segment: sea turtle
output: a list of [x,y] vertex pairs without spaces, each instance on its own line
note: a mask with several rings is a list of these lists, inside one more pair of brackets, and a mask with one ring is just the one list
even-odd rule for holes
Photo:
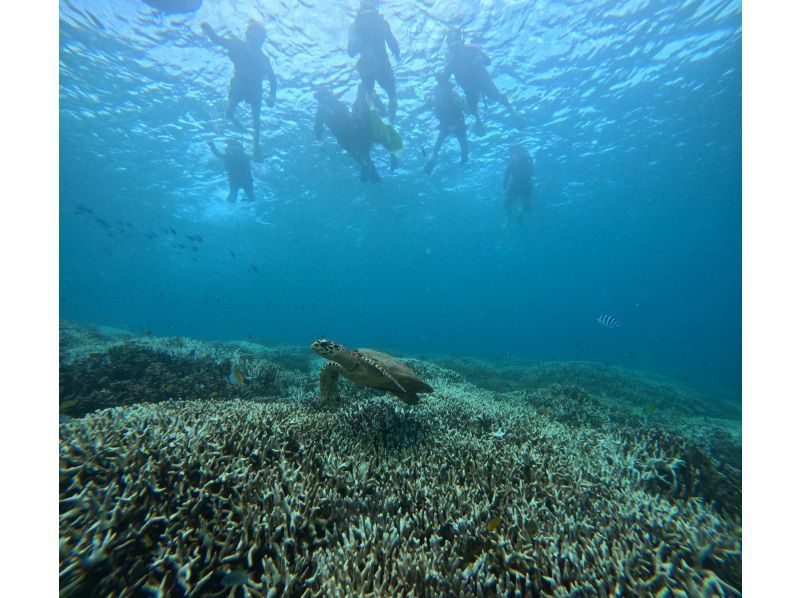
[[417,404],[419,400],[416,393],[433,393],[433,388],[419,378],[408,366],[391,356],[372,349],[363,349],[350,350],[342,345],[327,339],[320,339],[311,344],[311,350],[330,361],[323,366],[319,374],[321,394],[326,401],[334,403],[339,402],[338,379],[340,374],[356,384],[373,388],[383,389],[393,393],[404,402],[410,405]]

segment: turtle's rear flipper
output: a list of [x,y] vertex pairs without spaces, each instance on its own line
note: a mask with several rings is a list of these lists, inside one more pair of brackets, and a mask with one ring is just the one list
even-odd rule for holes
[[417,405],[419,402],[419,398],[415,392],[408,392],[402,393],[398,392],[396,394],[401,401],[408,405]]
[[332,362],[328,362],[321,368],[319,376],[320,386],[320,391],[323,399],[327,404],[335,405],[340,402],[340,398],[338,384],[340,366]]

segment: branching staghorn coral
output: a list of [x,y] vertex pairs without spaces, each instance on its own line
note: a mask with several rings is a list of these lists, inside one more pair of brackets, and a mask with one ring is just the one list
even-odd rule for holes
[[[99,411],[61,426],[60,544],[62,595],[135,595],[143,590],[201,596],[456,594],[650,594],[735,595],[741,588],[741,532],[736,517],[723,515],[701,498],[660,491],[652,471],[672,484],[671,465],[682,485],[681,452],[669,452],[652,437],[563,425],[517,405],[496,400],[467,387],[450,386],[400,416],[390,410],[389,398],[367,399],[342,411],[324,412],[293,401],[262,403],[243,401],[171,401]],[[369,416],[378,414],[404,426],[423,422],[413,442],[376,442],[374,433],[389,434],[389,428],[370,427]]]

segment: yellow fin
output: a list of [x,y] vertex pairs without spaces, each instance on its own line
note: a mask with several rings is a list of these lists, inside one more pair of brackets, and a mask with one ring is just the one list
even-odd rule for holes
[[501,523],[501,519],[499,516],[495,516],[487,522],[486,528],[488,532],[492,533],[496,531],[499,527]]

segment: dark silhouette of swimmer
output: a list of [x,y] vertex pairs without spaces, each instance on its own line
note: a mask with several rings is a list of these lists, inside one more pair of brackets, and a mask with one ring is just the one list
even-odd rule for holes
[[435,77],[437,82],[433,91],[433,111],[439,122],[438,134],[429,160],[424,167],[425,172],[431,173],[435,165],[440,148],[447,137],[452,134],[458,139],[461,151],[461,165],[468,160],[468,146],[466,128],[461,99],[455,91],[448,77],[441,71],[437,71]]
[[500,102],[510,110],[515,120],[519,123],[519,116],[514,110],[506,96],[499,91],[490,76],[486,68],[490,61],[484,52],[477,46],[465,44],[460,29],[449,29],[446,38],[448,48],[446,57],[445,76],[449,77],[452,73],[464,92],[466,101],[466,111],[474,116],[477,134],[483,134],[483,125],[479,114],[478,103],[481,96]]
[[390,122],[394,122],[397,106],[395,76],[386,51],[387,44],[395,57],[399,61],[400,53],[399,46],[388,24],[377,8],[377,0],[362,0],[354,22],[350,25],[348,44],[348,52],[351,57],[361,54],[357,64],[357,69],[361,79],[368,89],[372,90],[376,81],[387,93],[389,100],[388,114]]
[[252,20],[247,28],[245,41],[235,38],[220,37],[208,23],[202,23],[201,27],[211,41],[225,49],[234,65],[234,73],[230,83],[226,114],[237,126],[241,126],[235,116],[236,107],[243,101],[251,106],[254,130],[253,145],[253,155],[256,160],[262,158],[259,144],[260,128],[260,108],[263,91],[262,87],[263,79],[267,77],[270,84],[270,94],[266,102],[270,107],[274,105],[277,88],[277,82],[268,57],[262,52],[261,48],[266,38],[264,26]]
[[365,123],[354,116],[347,104],[341,101],[327,88],[316,91],[315,96],[318,102],[314,128],[316,139],[321,141],[326,124],[339,144],[361,167],[360,175],[363,182],[378,182],[380,178],[370,155],[372,141],[371,130]]
[[513,215],[514,202],[519,201],[521,205],[521,210],[518,216],[518,224],[522,219],[523,215],[529,211],[531,206],[533,165],[532,158],[526,149],[520,145],[512,146],[505,173],[503,185],[505,193],[505,208],[510,221]]
[[229,140],[226,144],[225,153],[220,152],[214,143],[209,140],[208,144],[213,154],[218,158],[223,161],[227,172],[229,185],[229,193],[227,197],[229,202],[236,202],[239,190],[243,190],[246,196],[249,201],[254,201],[253,182],[250,165],[251,159],[243,150],[241,142],[237,140]]

